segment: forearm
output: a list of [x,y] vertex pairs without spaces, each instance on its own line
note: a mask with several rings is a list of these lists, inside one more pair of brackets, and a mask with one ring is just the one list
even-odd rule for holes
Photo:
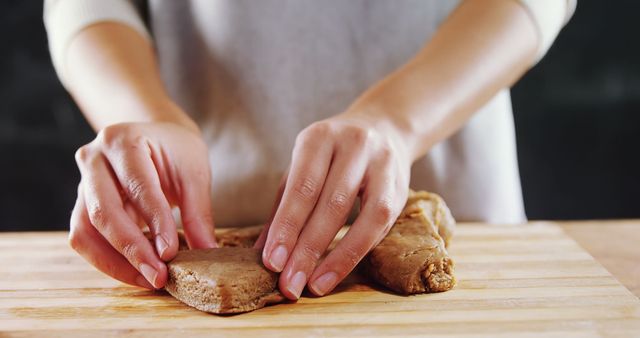
[[66,56],[67,86],[83,113],[96,131],[107,126],[124,122],[148,122],[157,121],[177,123],[198,131],[196,124],[180,109],[175,105],[168,95],[162,83],[158,70],[155,55],[149,42],[133,29],[119,23],[103,22],[88,27],[79,32],[70,43]]
[[383,125],[392,125],[391,130],[398,131],[405,140],[413,160],[423,156],[433,145],[449,136],[459,128],[483,105],[501,89],[512,85],[534,62],[537,44],[535,27],[523,7],[514,0],[493,0],[489,1],[464,1],[443,24],[433,38],[412,60],[364,93],[349,109],[347,113],[365,114]]

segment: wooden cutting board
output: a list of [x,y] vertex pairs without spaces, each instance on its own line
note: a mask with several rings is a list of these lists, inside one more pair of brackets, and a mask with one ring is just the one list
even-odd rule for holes
[[358,336],[527,337],[640,337],[640,301],[626,289],[557,226],[549,223],[534,223],[521,227],[460,225],[450,250],[457,263],[458,286],[450,292],[405,297],[392,294],[353,275],[332,294],[322,298],[306,296],[296,303],[277,305],[249,313],[231,316],[210,315],[185,306],[164,292],[153,292],[123,285],[99,273],[67,247],[66,233],[18,233],[0,234],[0,335],[27,336],[181,336],[208,335],[242,337]]

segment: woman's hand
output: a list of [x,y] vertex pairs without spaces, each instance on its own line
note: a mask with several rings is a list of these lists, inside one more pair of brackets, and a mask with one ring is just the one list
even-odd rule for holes
[[[165,262],[172,259],[178,251],[178,238],[171,208],[174,204],[180,207],[185,233],[189,246],[193,248],[216,247],[210,203],[210,174],[207,148],[197,130],[174,123],[162,122],[146,123],[127,123],[112,125],[101,130],[95,140],[79,149],[75,156],[82,176],[77,199],[71,218],[70,245],[99,270],[123,282],[148,288],[160,288],[164,286],[168,277]],[[153,236],[153,245],[143,234],[139,224],[147,224]]]
[[[313,124],[302,132],[296,140],[289,174],[285,180],[275,214],[268,230],[255,245],[260,246],[266,240],[262,260],[269,269],[282,272],[279,283],[280,289],[288,298],[297,299],[306,284],[314,294],[323,295],[331,291],[384,235],[400,212],[407,196],[411,163],[428,152],[432,146],[452,135],[498,91],[511,85],[534,63],[538,43],[535,24],[527,10],[516,1],[491,1],[491,10],[485,10],[486,2],[465,1],[453,12],[424,47],[409,61],[363,93],[345,114]],[[343,224],[358,194],[362,203],[360,214],[347,234],[318,266],[319,261],[337,231]]]
[[[283,182],[273,218],[261,239],[266,240],[263,252],[263,262],[270,269],[281,273],[279,281],[280,290],[290,299],[298,299],[306,284],[315,295],[324,295],[331,291],[386,234],[404,206],[408,192],[411,161],[407,144],[396,130],[380,120],[363,114],[347,113],[312,124],[301,132],[296,139],[290,169]],[[320,260],[338,231],[344,225],[358,195],[361,197],[360,213],[346,235],[320,264]]]

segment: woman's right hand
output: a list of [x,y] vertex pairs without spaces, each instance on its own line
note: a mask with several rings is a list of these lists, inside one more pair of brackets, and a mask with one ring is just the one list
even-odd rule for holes
[[[114,124],[102,129],[93,141],[76,151],[76,160],[82,176],[78,189],[78,196],[71,216],[70,245],[88,261],[101,271],[123,282],[148,288],[160,288],[164,286],[168,277],[165,263],[176,255],[179,246],[175,222],[171,210],[172,206],[179,206],[186,238],[190,248],[208,248],[216,246],[211,206],[210,186],[211,182],[207,148],[198,130],[174,123],[164,122]],[[143,234],[140,224],[147,224],[153,237],[153,245]]]

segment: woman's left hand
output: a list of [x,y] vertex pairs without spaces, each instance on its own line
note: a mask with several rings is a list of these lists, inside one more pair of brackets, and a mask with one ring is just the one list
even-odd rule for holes
[[[280,272],[279,287],[282,293],[290,299],[298,299],[306,284],[315,295],[325,295],[352,271],[357,264],[387,233],[404,206],[407,196],[412,162],[406,141],[392,124],[364,114],[346,113],[312,124],[301,132],[296,139],[289,171],[283,179],[272,220],[265,229],[257,246],[264,244],[263,262],[271,271]],[[362,199],[359,215],[345,236],[321,263],[321,258],[339,230],[345,223],[358,196]]]

